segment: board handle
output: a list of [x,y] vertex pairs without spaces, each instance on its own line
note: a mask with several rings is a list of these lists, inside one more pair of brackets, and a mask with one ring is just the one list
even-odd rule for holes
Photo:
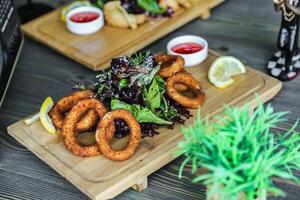
[[145,177],[143,177],[137,181],[138,182],[134,185],[132,187],[135,191],[140,192],[144,191],[148,186],[148,179],[146,175]]
[[210,18],[211,14],[211,11],[208,7],[200,16],[201,19],[206,20],[209,18]]

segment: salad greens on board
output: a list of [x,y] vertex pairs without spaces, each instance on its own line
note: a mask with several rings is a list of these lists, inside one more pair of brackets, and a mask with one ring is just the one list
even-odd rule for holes
[[[120,109],[125,109],[132,113],[140,124],[142,130],[143,136],[149,136],[151,137],[158,133],[155,129],[159,128],[159,126],[165,126],[172,128],[173,124],[177,122],[182,124],[187,118],[191,117],[190,112],[184,107],[169,98],[167,94],[165,81],[159,76],[157,74],[160,68],[160,64],[156,60],[153,54],[152,55],[149,51],[136,53],[130,56],[123,56],[112,59],[111,64],[109,68],[100,72],[96,77],[95,83],[85,86],[81,84],[75,86],[75,88],[82,89],[90,89],[94,91],[96,95],[104,104],[109,110]],[[124,121],[118,119],[116,122],[116,137],[122,137],[128,133],[129,129]]]

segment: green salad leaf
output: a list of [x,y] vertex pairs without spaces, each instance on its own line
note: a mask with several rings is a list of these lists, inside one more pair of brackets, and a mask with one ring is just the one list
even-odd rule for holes
[[90,0],[90,1],[94,6],[100,8],[101,10],[102,8],[103,10],[104,4],[108,2],[108,0]]
[[148,108],[149,108],[153,111],[158,108],[160,107],[161,103],[161,99],[162,93],[161,93],[159,85],[157,79],[157,75],[153,80],[148,90],[145,87],[144,92],[144,96],[145,102]]
[[181,117],[180,116],[180,115],[176,109],[170,105],[170,104],[169,100],[165,97],[166,91],[166,84],[164,80],[159,76],[155,76],[151,84],[148,89],[144,89],[143,97],[146,104],[147,108],[151,109],[157,116],[166,120],[171,121],[175,118]]
[[130,82],[131,84],[135,83],[141,86],[150,84],[153,79],[159,70],[160,69],[160,65],[158,65],[152,68],[143,66],[135,66],[136,69],[138,69],[139,73],[137,73],[131,76],[130,78]]
[[141,105],[137,105],[135,106],[134,107],[136,112],[134,112],[135,115],[138,121],[142,123],[143,122],[150,122],[163,125],[171,125],[174,123],[170,121],[167,121],[161,118],[156,115],[150,110],[147,108],[139,106]]
[[143,123],[154,123],[164,125],[171,125],[172,123],[171,121],[167,121],[161,118],[155,114],[149,109],[145,107],[143,107],[137,104],[133,104],[131,105],[121,101],[117,99],[112,99],[111,104],[111,110],[119,109],[123,109],[127,110],[132,113],[138,122]]
[[119,83],[119,88],[121,89],[127,87],[129,83],[127,82],[129,82],[127,78],[124,78],[120,80]]
[[161,14],[165,12],[165,9],[161,8],[159,5],[156,0],[137,0],[139,6],[143,8],[147,11],[152,13]]

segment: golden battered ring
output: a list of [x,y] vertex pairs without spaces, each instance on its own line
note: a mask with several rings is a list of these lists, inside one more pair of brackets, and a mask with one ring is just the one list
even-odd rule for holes
[[184,63],[185,65],[184,59],[180,56],[173,55],[169,55],[163,54],[165,55],[158,56],[156,57],[156,61],[160,63],[161,63],[161,68],[157,74],[163,78],[167,78],[174,75],[175,74],[184,70]]
[[[174,100],[183,106],[189,108],[193,108],[191,109],[197,108],[200,106],[202,106],[205,101],[205,95],[200,86],[199,82],[195,79],[189,74],[185,73],[178,73],[173,76],[169,77],[166,84],[167,90],[168,95]],[[175,85],[179,83],[182,84],[188,87],[188,88],[194,95],[194,97],[192,98],[185,96],[183,96],[180,92],[182,91],[178,91],[175,86]]]
[[[84,90],[82,91],[74,92],[74,93],[59,100],[50,111],[49,113],[49,117],[50,117],[54,125],[57,129],[62,129],[62,127],[63,121],[65,117],[65,113],[69,112],[72,108],[74,106],[81,100],[89,98],[90,98],[95,94],[90,90]],[[76,129],[80,132],[88,130],[95,126],[98,120],[98,116],[94,110],[90,110],[85,113],[76,126]]]
[[[190,89],[185,85],[180,83],[176,83],[175,86],[176,90],[179,92],[184,92]],[[185,73],[189,75],[190,75],[192,74],[188,73],[185,69],[180,72],[178,73]]]
[[[88,146],[83,146],[78,142],[77,137],[79,133],[76,129],[76,123],[79,121],[82,114],[91,109],[93,109],[96,113],[100,120],[106,114],[106,110],[105,108],[100,101],[91,98],[89,99],[85,99],[81,101],[78,102],[71,110],[63,122],[62,129],[62,136],[65,144],[68,150],[72,152],[75,155],[84,157],[88,157],[95,156],[100,154],[100,151],[97,143],[92,144]],[[104,134],[106,139],[109,141],[113,138],[115,127],[112,123],[107,129],[107,134]]]
[[[98,143],[100,150],[104,156],[111,160],[118,161],[123,161],[129,159],[135,152],[140,142],[141,138],[141,132],[140,125],[132,114],[126,110],[122,109],[117,109],[106,114],[103,118],[98,125],[96,133],[96,139]],[[106,138],[106,133],[105,131],[109,125],[109,124],[113,123],[115,119],[122,119],[128,124],[130,131],[130,137],[128,145],[122,150],[118,151],[112,149],[107,139]],[[109,135],[112,133],[108,133]]]

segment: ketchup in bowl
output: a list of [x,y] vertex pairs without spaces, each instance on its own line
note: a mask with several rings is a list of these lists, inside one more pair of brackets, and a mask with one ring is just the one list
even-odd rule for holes
[[95,12],[80,12],[75,14],[70,17],[70,20],[77,23],[83,23],[90,22],[98,18],[99,18],[99,14]]
[[171,48],[172,51],[179,54],[192,54],[200,51],[205,47],[200,44],[193,42],[185,42],[187,43],[182,43],[178,44]]

